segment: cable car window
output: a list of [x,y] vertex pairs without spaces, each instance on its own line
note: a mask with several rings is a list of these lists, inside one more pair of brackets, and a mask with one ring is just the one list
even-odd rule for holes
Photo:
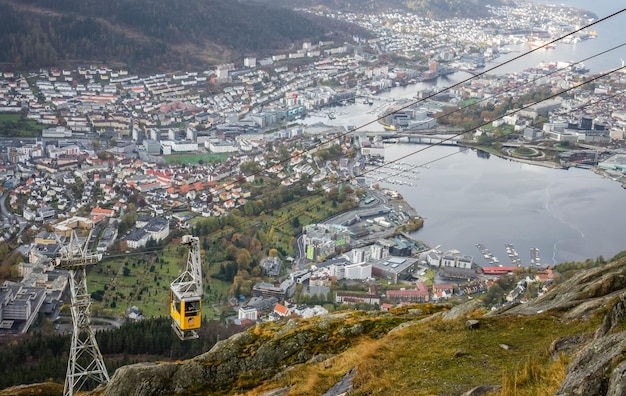
[[199,310],[200,306],[200,305],[199,301],[196,301],[192,302],[186,302],[185,305],[185,310],[187,315],[196,315]]

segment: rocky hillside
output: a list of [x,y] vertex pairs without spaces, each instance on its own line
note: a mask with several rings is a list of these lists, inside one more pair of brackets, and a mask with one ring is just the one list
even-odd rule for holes
[[454,308],[425,304],[381,314],[353,311],[303,320],[262,324],[218,343],[207,353],[184,362],[139,364],[122,367],[115,372],[109,384],[94,391],[93,395],[198,395],[221,394],[276,395],[337,395],[346,392],[353,395],[383,394],[444,395],[508,394],[531,395],[623,395],[626,384],[626,258],[599,267],[581,272],[534,301],[494,312],[487,312],[476,299]]

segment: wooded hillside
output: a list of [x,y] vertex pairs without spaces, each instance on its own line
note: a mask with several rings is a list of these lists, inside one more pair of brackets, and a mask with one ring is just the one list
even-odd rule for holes
[[196,66],[241,60],[245,56],[262,56],[272,52],[286,51],[303,41],[336,40],[340,42],[356,28],[335,23],[295,12],[290,9],[246,1],[192,0],[155,0],[148,2],[133,0],[120,0],[105,2],[90,0],[69,0],[61,2],[50,0],[0,0],[0,62],[4,68],[31,68],[62,65],[68,63],[100,62],[122,66],[137,70],[175,70]]

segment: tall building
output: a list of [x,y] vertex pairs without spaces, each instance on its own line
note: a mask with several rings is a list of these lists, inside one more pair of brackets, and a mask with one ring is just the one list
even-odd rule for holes
[[244,58],[244,66],[250,68],[255,68],[256,66],[256,58],[254,57],[248,57]]

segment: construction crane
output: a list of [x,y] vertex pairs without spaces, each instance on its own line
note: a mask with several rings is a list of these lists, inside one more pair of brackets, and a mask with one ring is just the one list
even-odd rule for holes
[[56,267],[68,271],[71,297],[71,311],[73,328],[63,395],[72,396],[89,380],[99,383],[105,383],[109,381],[109,376],[96,340],[94,332],[90,325],[90,311],[91,299],[87,289],[86,272],[86,267],[102,261],[102,255],[89,252],[88,245],[92,233],[81,243],[73,229],[72,231],[69,242],[60,249],[60,254],[56,261]]
[[170,314],[172,321],[172,327],[179,338],[182,340],[197,339],[198,335],[195,330],[201,327],[202,301],[203,290],[202,283],[201,258],[200,255],[199,238],[191,235],[183,235],[181,243],[188,246],[189,250],[186,268],[170,285]]

